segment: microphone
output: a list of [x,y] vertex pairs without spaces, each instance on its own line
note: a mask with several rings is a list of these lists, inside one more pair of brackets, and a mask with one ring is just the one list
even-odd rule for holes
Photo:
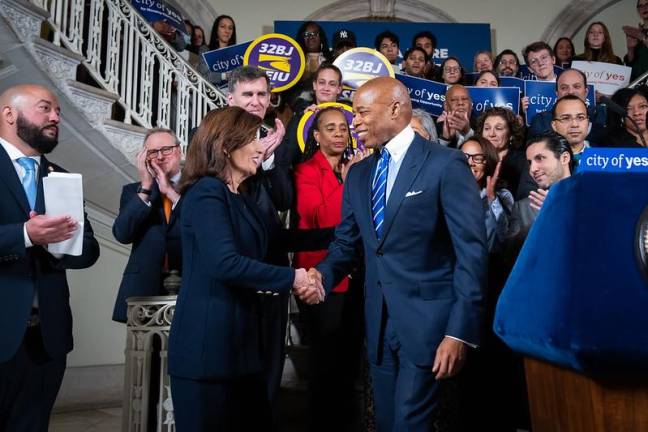
[[[600,96],[600,104],[605,104],[608,108],[622,117],[630,120],[634,126],[644,147],[648,147],[644,138],[643,133],[639,131],[639,127],[637,123],[633,118],[629,116],[626,110],[607,96]],[[647,114],[647,125],[648,123],[648,112]]]

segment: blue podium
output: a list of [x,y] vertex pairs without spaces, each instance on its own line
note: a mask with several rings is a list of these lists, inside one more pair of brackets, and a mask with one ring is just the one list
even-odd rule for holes
[[648,431],[648,277],[648,209],[648,173],[614,173],[582,172],[553,186],[530,232],[498,301],[494,322],[494,331],[512,349],[526,356],[525,364],[534,432],[543,431]]

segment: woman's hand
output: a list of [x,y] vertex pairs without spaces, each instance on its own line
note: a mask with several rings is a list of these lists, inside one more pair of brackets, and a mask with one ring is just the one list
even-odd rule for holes
[[498,162],[495,170],[493,176],[487,176],[486,183],[486,192],[489,204],[495,200],[496,196],[495,192],[497,183],[499,178],[502,161]]
[[340,173],[343,182],[345,182],[350,168],[354,164],[362,160],[371,154],[371,149],[365,149],[359,151],[355,154],[345,163],[340,165]]

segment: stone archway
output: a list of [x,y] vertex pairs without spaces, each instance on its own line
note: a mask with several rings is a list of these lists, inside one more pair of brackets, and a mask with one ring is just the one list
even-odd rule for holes
[[418,0],[356,0],[352,1],[340,0],[323,7],[306,17],[306,20],[322,21],[327,20],[346,20],[350,21],[359,20],[409,21],[414,22],[443,22],[452,23],[458,21],[443,10]]
[[622,0],[572,0],[566,7],[561,10],[547,27],[540,38],[552,46],[561,37],[565,36],[571,38],[575,36],[582,27],[600,12]]

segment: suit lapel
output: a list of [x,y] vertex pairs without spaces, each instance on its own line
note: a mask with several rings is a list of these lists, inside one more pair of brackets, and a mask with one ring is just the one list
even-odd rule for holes
[[386,205],[383,231],[383,235],[379,246],[383,244],[388,234],[407,192],[416,178],[426,159],[426,142],[415,135],[415,137],[405,155],[399,170]]
[[30,208],[28,200],[13,163],[4,149],[0,145],[0,178],[6,185],[9,192],[13,195],[17,202],[27,215],[29,214]]
[[41,156],[37,186],[37,194],[36,198],[35,209],[36,213],[45,215],[46,211],[44,199],[43,178],[47,177],[50,172],[55,170],[44,156]]
[[[378,161],[380,156],[378,151],[374,150],[372,154],[370,163],[366,164],[366,171],[364,175],[365,187],[365,193],[360,194],[366,202],[361,206],[367,210],[367,217],[370,223],[370,230],[372,233],[372,240],[377,241],[376,231],[375,230],[373,221],[372,200],[372,183]],[[356,219],[363,220],[363,216],[361,215]]]

